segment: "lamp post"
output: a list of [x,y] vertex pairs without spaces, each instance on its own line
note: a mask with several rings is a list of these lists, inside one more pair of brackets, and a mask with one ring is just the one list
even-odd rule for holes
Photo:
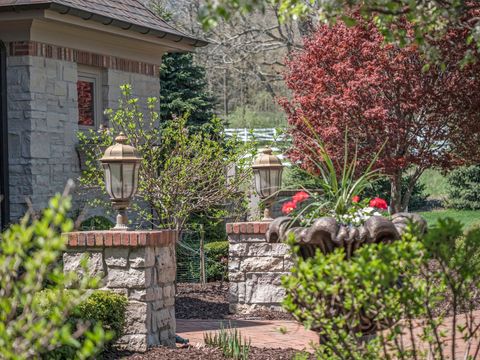
[[252,167],[254,173],[255,187],[257,193],[265,204],[265,208],[263,221],[269,221],[273,220],[271,212],[271,207],[275,199],[277,193],[281,186],[283,167],[280,159],[272,153],[272,149],[267,147],[268,148],[263,149],[259,155],[255,160]]
[[118,211],[115,227],[111,230],[128,230],[126,210],[127,209],[131,198],[136,194],[138,183],[138,174],[142,158],[138,154],[137,150],[132,146],[126,145],[127,137],[121,132],[115,139],[115,144],[107,148],[103,156],[100,160],[104,168],[106,189],[113,204],[113,208]]

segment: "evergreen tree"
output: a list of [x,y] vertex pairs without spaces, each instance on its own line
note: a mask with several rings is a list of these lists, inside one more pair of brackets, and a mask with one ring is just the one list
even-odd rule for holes
[[214,107],[214,97],[206,90],[205,71],[203,67],[194,64],[192,54],[184,54],[174,53],[164,55],[160,72],[161,91],[160,92],[160,111],[162,120],[167,121],[173,118],[182,116],[188,112],[190,115],[188,124],[195,126],[201,125],[212,119]]

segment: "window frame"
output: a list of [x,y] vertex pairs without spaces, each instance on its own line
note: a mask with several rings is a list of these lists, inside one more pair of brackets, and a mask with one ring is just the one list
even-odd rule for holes
[[[96,131],[102,123],[103,112],[102,89],[102,69],[93,67],[81,66],[79,65],[77,69],[77,82],[82,81],[93,82],[94,86],[93,87],[94,95],[93,93],[94,101],[93,117],[94,122],[93,126],[83,125],[79,124],[80,119],[80,115],[78,112],[77,122],[78,128],[81,130],[87,131],[91,129]],[[78,89],[77,91],[77,109],[78,107]]]

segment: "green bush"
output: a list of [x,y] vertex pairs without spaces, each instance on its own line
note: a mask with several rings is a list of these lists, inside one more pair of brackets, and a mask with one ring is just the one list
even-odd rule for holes
[[[106,345],[106,349],[121,336],[125,322],[125,312],[128,301],[126,297],[113,292],[107,291],[95,290],[89,295],[73,309],[67,318],[67,322],[73,327],[79,327],[86,323],[90,326],[100,326],[106,331],[111,333],[110,340]],[[76,294],[70,290],[61,291],[46,289],[35,295],[44,315],[49,315],[55,310],[60,293],[71,301]],[[74,358],[75,352],[75,348],[71,346],[65,345],[45,355],[50,359],[67,359]]]
[[225,280],[228,275],[228,257],[229,245],[228,241],[219,241],[207,243],[204,248],[206,259],[206,276],[208,281]]
[[[422,237],[413,228],[409,228],[402,239],[389,244],[368,244],[360,247],[350,259],[346,259],[343,247],[325,255],[318,250],[314,258],[303,259],[298,257],[290,275],[282,279],[286,292],[284,307],[307,327],[319,332],[321,340],[314,350],[318,359],[359,359],[371,360],[400,358],[405,359],[423,359],[468,358],[463,354],[459,355],[455,340],[446,347],[447,339],[463,339],[467,342],[476,340],[480,334],[478,327],[473,326],[475,319],[467,317],[465,326],[458,326],[455,320],[458,314],[476,309],[476,296],[480,282],[480,229],[473,229],[464,236],[461,224],[451,219],[441,220]],[[362,336],[369,325],[375,325],[384,330],[377,332],[375,337],[366,342]],[[420,318],[423,331],[412,336],[410,331],[417,326]],[[453,315],[454,320],[442,326],[444,319]]]
[[480,209],[480,166],[470,166],[468,167],[461,167],[454,170],[447,175],[448,189],[448,199],[447,206],[455,209],[476,210]]
[[110,230],[114,225],[112,221],[105,217],[101,216],[93,216],[83,221],[80,226],[81,231],[98,230]]
[[[70,198],[57,196],[51,200],[39,219],[31,219],[27,216],[17,224],[13,224],[4,232],[0,234],[0,359],[25,359],[38,358],[41,354],[50,353],[66,345],[72,348],[72,358],[85,359],[94,356],[110,337],[98,324],[79,327],[69,321],[69,317],[80,302],[84,301],[86,289],[98,286],[98,279],[92,279],[87,276],[80,278],[73,271],[64,274],[60,259],[65,248],[65,239],[61,234],[72,230],[74,223],[65,216],[70,208]],[[57,292],[54,303],[49,311],[45,311],[44,302],[38,295],[47,285],[53,291]],[[60,290],[73,283],[77,283],[77,289],[68,292]],[[86,261],[82,264],[86,266]]]
[[251,340],[246,338],[242,338],[241,332],[237,329],[232,327],[224,328],[222,323],[220,331],[213,333],[204,333],[204,342],[206,346],[220,349],[225,357],[237,360],[248,360],[251,346]]

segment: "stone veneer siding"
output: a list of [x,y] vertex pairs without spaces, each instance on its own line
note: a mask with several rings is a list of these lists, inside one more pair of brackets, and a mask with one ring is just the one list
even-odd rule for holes
[[269,222],[248,222],[246,223],[231,223],[226,226],[229,244],[229,253],[228,270],[230,289],[229,305],[231,313],[247,313],[259,308],[265,308],[277,310],[281,310],[281,303],[286,293],[281,285],[281,277],[289,272],[292,262],[288,245],[281,243],[267,243],[265,236]]
[[[26,198],[30,199],[34,210],[41,210],[46,206],[49,198],[57,192],[62,191],[68,179],[76,180],[80,174],[77,150],[78,114],[77,81],[79,64],[95,66],[101,68],[103,108],[116,108],[120,92],[119,86],[126,83],[132,84],[134,96],[139,97],[141,109],[147,111],[146,98],[159,95],[160,89],[157,66],[106,56],[33,42],[15,42],[7,44],[9,51],[7,59],[7,92],[9,139],[10,203],[12,222],[22,217],[26,210]],[[82,203],[76,202],[77,207],[82,207]]]
[[150,347],[160,345],[174,347],[176,326],[174,305],[175,299],[175,244],[177,237],[177,233],[169,230],[161,231],[132,231],[126,232],[104,231],[75,232],[66,234],[68,238],[68,244],[67,251],[63,254],[64,271],[83,271],[80,265],[81,258],[87,253],[88,261],[88,267],[90,275],[102,278],[103,290],[110,290],[125,295],[128,299],[126,314],[126,324],[123,336],[116,342],[116,347],[122,350],[144,352]]

